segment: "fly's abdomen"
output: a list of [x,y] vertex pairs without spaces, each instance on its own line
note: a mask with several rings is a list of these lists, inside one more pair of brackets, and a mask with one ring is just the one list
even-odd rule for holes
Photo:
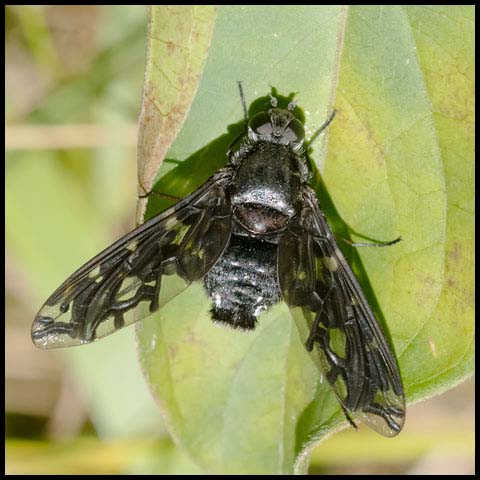
[[258,315],[279,301],[281,296],[277,279],[277,245],[251,238],[233,235],[229,246],[224,254],[204,278],[204,286],[212,301],[211,315],[213,320],[219,322],[227,324],[235,328],[247,329],[254,329]]

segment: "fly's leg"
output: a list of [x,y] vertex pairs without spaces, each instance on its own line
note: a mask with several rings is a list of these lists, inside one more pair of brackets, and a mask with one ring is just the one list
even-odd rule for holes
[[400,242],[402,239],[401,235],[399,237],[391,241],[385,241],[387,242],[380,241],[374,242],[376,243],[355,243],[345,238],[341,237],[336,237],[340,240],[348,244],[353,247],[388,247]]

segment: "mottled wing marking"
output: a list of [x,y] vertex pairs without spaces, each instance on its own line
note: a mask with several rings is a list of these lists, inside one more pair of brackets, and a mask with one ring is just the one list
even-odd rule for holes
[[[228,168],[220,171],[200,188],[174,206],[134,230],[95,257],[70,276],[47,300],[37,315],[32,326],[32,339],[36,346],[46,349],[84,344],[94,341],[147,316],[180,292],[192,282],[205,276],[223,252],[229,241],[232,227],[230,203],[225,188],[231,176]],[[168,294],[164,294],[162,286],[169,275]]]
[[[304,194],[305,203],[301,213],[292,218],[286,231],[280,240],[278,252],[278,272],[281,291],[295,318],[307,322],[309,332],[304,335],[306,348],[314,354],[314,358],[334,390],[347,418],[354,425],[351,416],[362,421],[384,436],[395,436],[402,429],[405,417],[405,406],[403,388],[396,361],[354,275],[338,247],[331,231],[318,205],[314,192],[306,187]],[[300,331],[305,331],[304,326],[299,326]],[[318,348],[313,350],[315,344]]]

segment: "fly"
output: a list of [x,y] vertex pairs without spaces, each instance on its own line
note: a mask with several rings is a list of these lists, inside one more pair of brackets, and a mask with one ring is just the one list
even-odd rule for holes
[[[294,114],[295,106],[292,102],[286,109],[279,108],[277,99],[272,95],[269,108],[246,120],[247,132],[237,150],[229,153],[229,162],[199,188],[173,206],[140,226],[97,255],[69,277],[47,300],[35,318],[32,328],[32,338],[35,346],[46,349],[79,345],[95,341],[155,312],[171,298],[194,282],[201,282],[211,301],[211,317],[214,322],[243,330],[254,330],[261,314],[280,301],[287,303],[295,321],[305,323],[309,334],[303,341],[335,393],[345,415],[352,425],[357,418],[384,436],[395,436],[402,429],[405,417],[405,404],[402,382],[394,355],[352,271],[339,248],[314,191],[309,185],[312,173],[305,151],[314,139],[332,120],[333,114],[306,144],[303,124]],[[175,289],[166,297],[162,295],[162,285],[170,278],[176,278]],[[240,84],[240,92],[245,113],[246,108]]]

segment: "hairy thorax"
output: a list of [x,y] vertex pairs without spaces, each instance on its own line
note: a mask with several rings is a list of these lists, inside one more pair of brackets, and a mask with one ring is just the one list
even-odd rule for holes
[[247,232],[254,234],[271,234],[283,230],[289,219],[295,214],[295,204],[300,190],[301,184],[297,155],[287,146],[268,142],[259,142],[253,145],[249,145],[246,154],[238,157],[238,168],[235,176],[234,187],[231,198],[234,218]]

